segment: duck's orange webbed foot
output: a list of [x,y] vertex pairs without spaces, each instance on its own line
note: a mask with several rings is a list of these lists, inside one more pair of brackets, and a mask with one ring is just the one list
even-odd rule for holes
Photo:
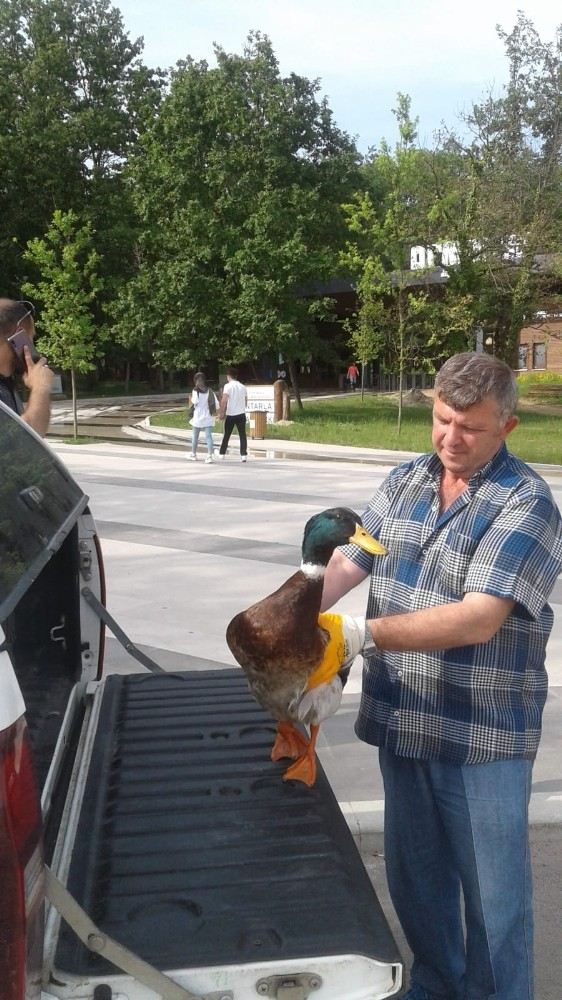
[[308,787],[312,787],[315,783],[317,775],[317,769],[315,748],[319,727],[311,724],[310,731],[311,733],[309,742],[304,753],[283,773],[283,781],[293,780],[297,780],[305,783]]
[[305,753],[309,744],[298,730],[288,722],[280,721],[277,726],[277,730],[275,742],[271,751],[271,761],[277,761],[284,758],[296,759]]

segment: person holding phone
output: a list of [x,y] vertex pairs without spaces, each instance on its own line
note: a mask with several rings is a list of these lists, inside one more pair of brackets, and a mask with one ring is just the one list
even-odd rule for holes
[[[45,359],[37,355],[34,346],[35,329],[34,320],[34,307],[32,303],[24,300],[17,301],[0,297],[0,401],[13,410],[41,436],[46,434],[50,422],[51,394],[54,376]],[[15,387],[15,378],[19,374],[29,394],[25,407]]]

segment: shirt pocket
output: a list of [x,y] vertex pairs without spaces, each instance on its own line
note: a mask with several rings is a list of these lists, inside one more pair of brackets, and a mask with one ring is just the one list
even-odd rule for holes
[[438,576],[443,591],[449,596],[455,598],[461,598],[465,592],[464,587],[467,574],[477,546],[479,541],[473,537],[454,532],[450,534],[443,548],[439,565]]

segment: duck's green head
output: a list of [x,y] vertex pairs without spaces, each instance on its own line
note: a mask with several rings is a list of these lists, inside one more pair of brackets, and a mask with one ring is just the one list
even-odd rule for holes
[[350,542],[356,544],[371,554],[383,555],[388,552],[378,541],[363,528],[360,517],[351,509],[340,507],[325,510],[309,519],[305,527],[302,546],[302,566],[326,567],[335,548]]

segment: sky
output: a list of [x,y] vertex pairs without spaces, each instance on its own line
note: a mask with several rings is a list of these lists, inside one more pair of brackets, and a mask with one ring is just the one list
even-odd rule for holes
[[519,8],[529,16],[544,41],[554,41],[556,29],[562,22],[562,10],[554,0],[472,0],[463,4],[455,0],[253,0],[114,0],[113,5],[122,12],[125,30],[132,40],[144,36],[143,60],[148,66],[167,68],[188,56],[214,64],[214,42],[228,52],[241,53],[248,33],[256,29],[269,36],[283,76],[293,72],[320,81],[320,95],[326,96],[337,125],[355,139],[362,153],[379,144],[383,137],[394,144],[397,130],[392,112],[398,91],[411,95],[413,115],[419,118],[418,134],[421,142],[430,146],[435,132],[443,123],[461,130],[459,116],[490,91],[498,97],[508,74],[504,46],[496,31],[497,24],[509,32],[515,24]]

